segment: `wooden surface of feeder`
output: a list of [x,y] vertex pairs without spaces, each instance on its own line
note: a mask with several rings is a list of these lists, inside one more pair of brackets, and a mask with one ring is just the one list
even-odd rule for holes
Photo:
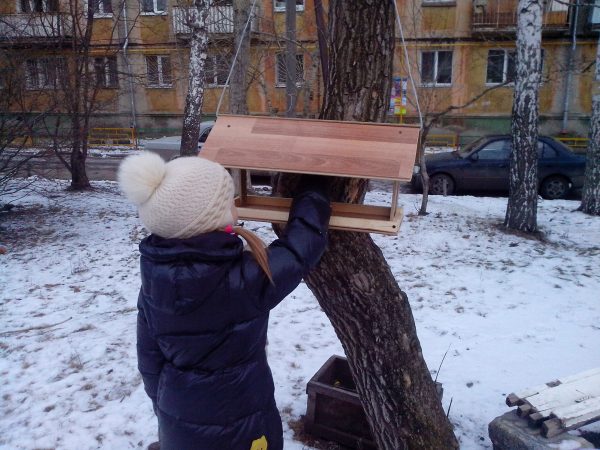
[[403,216],[402,208],[397,207],[398,181],[411,179],[420,131],[418,127],[385,124],[246,116],[220,115],[201,151],[201,156],[219,163],[228,168],[242,170],[241,194],[236,200],[238,215],[241,219],[278,223],[286,223],[292,199],[255,196],[247,195],[245,179],[247,170],[312,174],[341,177],[394,180],[390,207],[355,204],[332,203],[331,229],[397,235]]
[[419,127],[387,124],[246,116],[221,115],[217,120],[201,151],[201,156],[219,163],[228,168],[234,168],[361,178],[396,180],[411,180],[419,136]]
[[[403,211],[401,207],[395,209],[394,215],[390,218],[390,208],[370,205],[338,203],[333,202],[332,207],[332,213],[329,225],[330,229],[376,233],[390,235],[397,235],[403,218]],[[288,218],[292,200],[288,198],[253,196],[248,196],[236,199],[237,212],[240,219],[276,223],[286,223]]]

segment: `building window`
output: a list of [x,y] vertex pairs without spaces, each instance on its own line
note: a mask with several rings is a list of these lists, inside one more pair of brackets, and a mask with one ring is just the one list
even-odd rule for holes
[[[286,85],[287,74],[286,59],[285,54],[281,53],[276,55],[276,87],[285,87]],[[297,85],[301,85],[304,80],[304,63],[302,54],[296,54],[296,75]]]
[[43,13],[52,12],[59,12],[59,0],[19,0],[19,4],[20,12],[24,13],[37,12]]
[[148,86],[153,87],[171,87],[172,85],[171,66],[170,57],[168,56],[150,55],[152,56],[146,56],[147,68]]
[[143,14],[164,14],[166,11],[166,0],[141,0],[141,8]]
[[59,84],[59,80],[64,77],[66,67],[64,58],[56,58],[46,57],[44,58],[30,59],[26,60],[25,66],[26,76],[26,85],[27,89],[49,89],[56,88]]
[[491,84],[514,83],[515,79],[515,51],[503,50],[489,50],[487,62],[487,70],[486,83]]
[[93,12],[94,10],[94,16],[111,16],[113,12],[111,0],[88,0],[92,2]]
[[114,88],[118,87],[117,57],[100,57],[94,58],[94,67],[96,86],[102,88]]
[[546,0],[544,3],[545,10],[546,12],[550,12],[559,11],[568,12],[569,8],[569,2],[564,0]]
[[[276,0],[274,2],[274,10],[277,11],[285,11],[286,9],[286,1],[284,0],[280,1]],[[304,11],[305,7],[305,3],[304,0],[296,0],[296,11]]]
[[[489,50],[488,54],[486,82],[488,84],[509,84],[515,82],[516,74],[516,52],[513,50]],[[543,76],[545,53],[543,47],[541,50],[540,70]]]
[[421,83],[424,85],[430,85],[434,86],[441,85],[450,85],[452,81],[452,51],[425,51],[421,53]]
[[206,60],[205,71],[205,84],[210,87],[223,86],[225,85],[229,74],[229,65],[231,58],[226,55],[209,55]]

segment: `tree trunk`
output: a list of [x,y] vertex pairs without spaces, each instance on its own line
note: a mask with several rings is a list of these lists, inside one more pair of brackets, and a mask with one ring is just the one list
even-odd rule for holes
[[72,116],[71,121],[72,150],[70,156],[71,181],[70,190],[84,190],[90,188],[90,183],[86,172],[86,168],[85,164],[87,155],[85,155],[82,146],[82,138],[83,140],[79,116],[77,113]]
[[286,63],[286,94],[287,100],[286,104],[287,108],[286,113],[286,117],[296,117],[295,113],[297,96],[297,87],[296,89],[297,75],[296,48],[296,0],[286,0],[286,55],[285,59]]
[[584,185],[580,209],[587,214],[596,215],[600,215],[600,38],[599,40],[596,59],[596,69],[590,129],[589,141],[587,151],[587,159]]
[[[381,251],[366,233],[331,231],[329,247],[318,268],[307,277],[307,283],[328,316],[345,350],[356,385],[376,442],[380,450],[419,449],[456,449],[458,445],[450,424],[443,410],[432,379],[423,357],[408,299],[400,289]],[[386,0],[363,2],[345,2],[334,0],[330,3],[329,21],[330,51],[329,81],[322,117],[326,119],[384,122],[389,103],[394,45],[394,27],[393,4]],[[333,199],[339,201],[362,202],[366,190],[367,180],[336,179],[333,189]],[[280,188],[288,188],[293,182],[292,175],[282,177]]]
[[427,211],[429,192],[429,176],[427,172],[427,168],[425,156],[425,144],[432,125],[425,125],[421,131],[417,155],[420,171],[420,176],[422,187],[422,199],[420,208],[418,214],[422,216],[427,215]]
[[235,68],[232,74],[230,85],[230,112],[233,114],[248,114],[247,95],[247,85],[246,76],[249,64],[250,46],[250,29],[244,30],[246,24],[249,16],[251,4],[250,0],[233,0],[234,36],[234,44],[233,51],[236,52],[239,46],[238,56],[235,62]]
[[317,34],[323,81],[324,86],[327,86],[328,82],[328,69],[329,65],[328,60],[329,60],[327,44],[328,40],[322,0],[314,0],[315,21],[317,29]]
[[194,0],[194,6],[189,9],[189,19],[188,24],[192,30],[192,36],[190,42],[190,52],[189,75],[188,91],[185,105],[180,152],[181,156],[195,156],[198,151],[198,143],[200,131],[201,115],[204,97],[204,76],[208,44],[208,31],[206,23],[210,5],[210,0]]
[[539,88],[541,77],[541,47],[542,5],[541,0],[519,0],[518,9],[517,47],[517,63],[511,126],[513,150],[510,161],[509,196],[505,220],[505,227],[530,233],[537,231],[537,197],[538,193],[537,158]]

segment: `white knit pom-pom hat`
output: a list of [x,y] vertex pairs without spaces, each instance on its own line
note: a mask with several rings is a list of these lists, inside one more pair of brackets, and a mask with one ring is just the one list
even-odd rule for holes
[[200,157],[181,157],[167,163],[157,153],[143,152],[140,154],[128,157],[121,163],[118,174],[118,178],[121,189],[130,201],[137,206],[142,223],[150,232],[165,238],[186,238],[225,227],[233,222],[232,210],[234,193],[233,180],[227,171],[219,164]]

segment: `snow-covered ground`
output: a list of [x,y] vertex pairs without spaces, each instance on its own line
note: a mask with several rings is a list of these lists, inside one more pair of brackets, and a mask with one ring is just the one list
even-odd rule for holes
[[[426,362],[434,371],[448,352],[437,378],[444,385],[444,408],[452,401],[450,416],[463,449],[492,448],[487,435],[487,423],[508,410],[504,402],[506,394],[600,365],[600,219],[575,212],[577,201],[540,201],[538,219],[544,237],[535,239],[504,231],[500,226],[506,209],[506,198],[469,197],[430,197],[428,217],[417,217],[419,195],[401,194],[406,217],[398,237],[372,236],[384,253],[400,286],[409,294]],[[119,193],[115,182],[96,182],[94,192],[66,193],[66,182],[35,180],[30,196],[12,200],[16,207],[9,213],[0,213],[0,241],[9,251],[0,257],[0,449],[116,449],[144,448],[156,438],[156,425],[150,402],[145,396],[136,367],[135,346],[135,306],[139,282],[137,245],[145,233],[132,208]],[[284,423],[287,450],[312,448],[295,439],[291,426],[306,412],[306,383],[331,354],[344,354],[332,327],[309,290],[302,284],[272,313],[269,334],[269,357],[276,383],[276,397]],[[275,238],[267,224],[245,223],[268,241]],[[369,203],[386,202],[390,194],[380,189],[368,193]]]

